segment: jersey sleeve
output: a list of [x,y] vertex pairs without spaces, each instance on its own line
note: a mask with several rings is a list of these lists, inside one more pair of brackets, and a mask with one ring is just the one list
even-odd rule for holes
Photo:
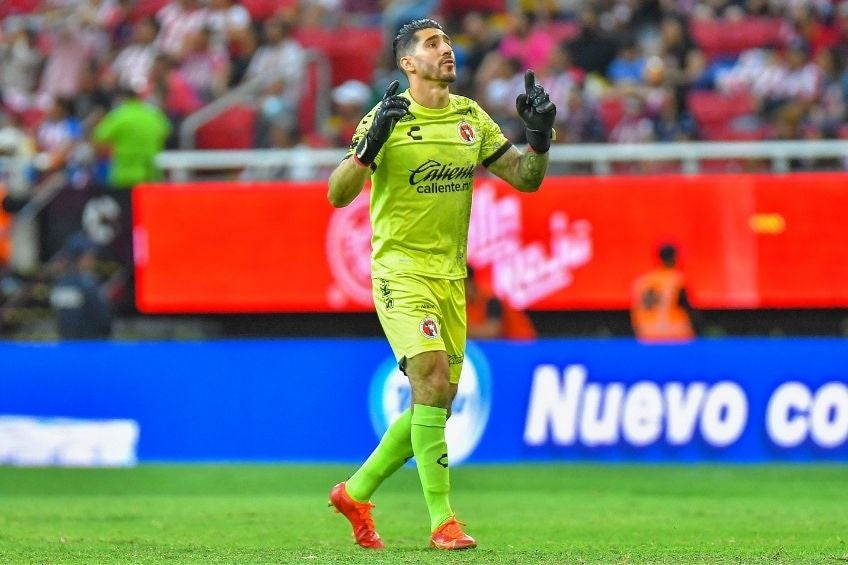
[[511,144],[502,131],[499,125],[478,105],[477,110],[479,118],[479,126],[481,130],[481,143],[479,160],[484,166],[488,166],[506,152],[511,146]]

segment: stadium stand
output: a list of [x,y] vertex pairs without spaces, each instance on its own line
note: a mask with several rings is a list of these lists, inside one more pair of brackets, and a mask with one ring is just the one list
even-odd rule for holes
[[608,136],[613,129],[620,121],[624,114],[624,101],[621,97],[614,95],[609,95],[599,99],[597,105],[598,110],[605,134]]
[[5,0],[0,6],[0,18],[4,18],[15,15],[27,14],[35,12],[42,0]]
[[[724,97],[718,94],[720,80],[746,51],[766,48],[780,55],[770,70],[777,78],[791,73],[781,55],[788,44],[806,43],[810,65],[818,65],[815,56],[824,48],[834,48],[837,68],[821,79],[816,97],[800,118],[808,122],[822,103],[826,88],[838,84],[842,105],[845,98],[845,30],[848,17],[843,3],[835,3],[829,12],[821,6],[805,12],[815,25],[811,27],[797,10],[776,3],[749,15],[733,3],[683,4],[675,8],[662,5],[653,11],[644,8],[634,12],[626,2],[599,3],[578,4],[600,14],[600,36],[622,46],[635,39],[645,60],[655,56],[660,63],[652,65],[660,79],[647,77],[623,87],[596,73],[583,76],[575,84],[603,125],[608,136],[623,115],[623,99],[634,94],[648,101],[660,89],[678,98],[677,113],[682,121],[688,116],[699,126],[697,135],[706,140],[767,138],[775,131],[773,115],[762,116],[761,94],[749,83],[749,99],[737,93]],[[335,8],[315,17],[312,2],[291,0],[241,0],[257,29],[268,20],[279,19],[292,28],[292,37],[302,48],[311,48],[327,58],[331,88],[352,79],[377,86],[391,70],[385,56],[386,42],[377,11],[370,4],[351,0],[322,3]],[[89,59],[103,72],[129,38],[128,26],[147,16],[162,21],[163,10],[178,3],[167,0],[138,0],[119,3],[115,0],[81,0],[58,3],[44,0],[8,0],[0,9],[5,33],[1,45],[9,45],[21,26],[36,34],[36,51],[47,62],[58,32],[57,20],[81,23],[68,29],[102,50],[92,50]],[[477,0],[473,3],[444,1],[438,14],[450,16],[447,24],[457,40],[459,61],[463,60],[464,37],[458,20],[473,10],[482,12],[497,35],[505,37],[514,33],[507,13],[523,3],[498,0]],[[538,31],[565,47],[582,33],[582,21],[571,4],[549,3],[550,11],[535,9],[527,37]],[[6,84],[3,97],[6,109],[14,112],[25,128],[33,129],[42,120],[44,104],[39,87],[16,98]],[[296,126],[302,131],[320,134],[313,99],[316,78],[310,75]],[[661,34],[665,18],[684,22],[684,37],[676,44],[666,44]],[[494,78],[485,68],[477,73],[464,93],[479,96]],[[742,115],[763,117],[761,127],[732,128],[727,122]],[[224,47],[232,66],[250,50],[232,40]],[[525,44],[520,56],[527,61],[538,57],[532,50],[540,48],[537,42]],[[193,10],[208,15],[216,7],[199,3]],[[659,127],[659,109],[648,109],[648,117]],[[835,137],[844,135],[842,124],[824,133]],[[510,54],[521,41],[520,36],[510,37]],[[244,148],[244,138],[233,138],[232,148]],[[318,135],[311,136],[316,144],[327,145]],[[508,119],[492,108],[496,120]],[[702,56],[702,68],[695,62]],[[185,72],[196,72],[195,66]]]
[[296,38],[304,47],[316,49],[325,55],[330,62],[332,86],[336,86],[348,80],[358,80],[368,83],[372,81],[383,47],[383,37],[381,29],[373,27],[357,27],[346,26],[330,29],[319,28],[301,29],[296,33]]
[[694,18],[690,24],[690,32],[696,44],[705,52],[709,59],[735,56],[745,50],[760,47],[778,47],[781,43],[782,20],[772,17],[744,17],[737,20],[731,20],[716,18]]
[[248,149],[254,146],[255,140],[255,131],[256,109],[241,105],[234,105],[200,127],[196,133],[196,148],[201,149]]
[[[355,81],[370,88],[372,104],[388,80],[395,77],[384,19],[376,2],[349,0],[0,0],[0,129],[26,139],[25,187],[15,185],[11,210],[19,209],[36,194],[54,194],[42,188],[48,178],[54,187],[59,174],[70,189],[95,191],[103,184],[108,156],[91,142],[90,133],[104,113],[118,102],[121,89],[132,88],[147,102],[163,108],[174,126],[166,149],[256,149],[297,145],[315,149],[340,149],[348,143],[338,135],[340,122],[349,132],[350,120],[332,100],[332,89]],[[511,102],[523,71],[515,59],[538,61],[537,75],[557,99],[559,136],[553,155],[564,155],[588,143],[676,142],[848,139],[848,1],[808,3],[756,2],[632,2],[623,0],[572,2],[531,2],[496,0],[442,0],[432,14],[443,21],[454,38],[462,78],[454,90],[479,100],[515,143],[524,143],[522,128],[515,128]],[[135,52],[130,64],[138,79],[123,85],[113,67],[118,54],[133,42],[136,24],[148,17],[155,22],[156,42]],[[631,68],[645,70],[623,81],[613,81],[606,68],[628,46],[637,46]],[[273,63],[263,88],[245,89],[257,53],[271,51]],[[559,163],[561,171],[641,171],[640,167],[587,158],[588,168],[575,168],[567,159]],[[724,154],[699,162],[701,170],[740,170],[751,163]],[[823,149],[827,159],[774,159],[778,171],[835,162],[831,149]],[[56,250],[35,242],[37,261],[0,268],[32,270],[51,259]],[[228,91],[198,92],[212,70],[229,78]],[[55,100],[75,99],[74,114],[60,120],[49,117]],[[485,37],[472,37],[462,23],[473,12],[487,24]],[[207,51],[187,54],[195,33],[209,33],[213,43]],[[164,27],[169,35],[184,34],[173,53],[161,59]],[[573,57],[594,44],[612,49],[601,58]],[[237,11],[249,13],[247,31],[234,29]],[[268,36],[270,23],[283,29],[284,41],[277,43]],[[83,69],[90,69],[97,83],[83,92]],[[0,183],[13,184],[7,168],[0,167]],[[27,213],[52,206],[41,201]],[[184,8],[191,17],[172,17]],[[515,17],[520,9],[529,12],[526,18]],[[597,68],[580,68],[580,60]],[[268,135],[269,126],[282,136]],[[510,49],[500,49],[506,37]]]
[[711,91],[694,91],[689,93],[688,106],[697,124],[701,126],[708,126],[727,122],[741,116],[751,115],[755,112],[754,100],[750,94],[746,92],[727,94]]

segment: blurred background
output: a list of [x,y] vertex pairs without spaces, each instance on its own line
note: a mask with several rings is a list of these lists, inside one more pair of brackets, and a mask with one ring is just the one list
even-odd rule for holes
[[[702,310],[701,323],[706,335],[844,335],[848,333],[845,262],[836,227],[821,223],[812,208],[786,227],[782,210],[820,205],[820,211],[846,209],[842,190],[818,196],[819,181],[790,181],[776,203],[752,210],[748,174],[845,170],[846,160],[848,73],[848,3],[823,1],[501,1],[211,0],[7,0],[0,8],[1,89],[0,178],[4,195],[0,223],[0,331],[4,337],[42,340],[58,336],[50,289],[66,268],[66,253],[75,238],[88,237],[94,255],[90,270],[113,315],[107,335],[130,338],[181,336],[380,335],[373,315],[334,303],[315,307],[307,301],[247,308],[244,304],[138,309],[135,305],[129,189],[141,182],[234,181],[231,188],[262,179],[288,182],[324,181],[347,147],[355,126],[390,80],[403,77],[394,67],[389,45],[397,27],[407,19],[432,15],[442,21],[455,41],[460,74],[453,91],[477,99],[515,143],[522,143],[523,130],[513,111],[524,69],[532,67],[558,107],[547,203],[524,201],[533,210],[571,201],[558,187],[572,187],[574,176],[605,177],[599,187],[622,175],[663,175],[650,186],[679,186],[679,174],[732,173],[743,175],[715,182],[740,186],[725,204],[751,216],[752,229],[717,242],[717,231],[732,211],[723,207],[701,212],[719,188],[655,194],[624,191],[655,217],[624,226],[595,226],[630,231],[617,258],[594,258],[619,279],[621,295],[532,301],[525,304],[543,336],[631,336],[625,283],[650,263],[663,239],[682,246],[679,260],[695,273],[689,299]],[[770,297],[743,297],[730,288],[717,297],[697,277],[747,278],[758,268],[762,279],[800,272],[801,287],[777,279],[760,284],[784,284],[786,291]],[[134,98],[161,111],[132,119],[151,141],[140,153],[134,143],[140,132],[97,125]],[[301,216],[297,237],[323,238],[327,230],[308,216],[324,204],[315,198]],[[598,194],[591,213],[622,207],[582,180],[581,199]],[[764,258],[750,234],[794,256]],[[668,220],[679,224],[653,233],[633,244],[640,231]],[[245,249],[257,266],[268,261],[267,249]],[[237,196],[226,214],[252,214]],[[139,168],[136,162],[155,152],[157,169]],[[162,115],[171,127],[150,137]],[[233,270],[229,257],[221,255],[220,271]],[[695,225],[698,241],[681,241]],[[292,270],[284,261],[261,269]],[[480,257],[476,265],[487,269],[491,261]],[[665,210],[674,201],[688,210]]]
[[[548,176],[539,194],[519,195],[481,168],[477,175],[468,252],[476,283],[488,302],[477,312],[481,320],[467,393],[487,412],[498,404],[488,385],[510,381],[516,395],[567,399],[567,383],[635,383],[650,376],[667,405],[677,383],[715,409],[719,441],[680,456],[723,458],[714,445],[734,445],[734,409],[763,415],[732,458],[765,459],[782,456],[778,448],[805,446],[801,457],[843,457],[848,425],[846,374],[848,323],[848,2],[815,0],[3,0],[0,10],[0,374],[5,381],[0,413],[38,417],[115,418],[158,439],[139,448],[141,459],[273,458],[358,459],[371,441],[339,451],[291,450],[263,433],[246,443],[240,431],[220,429],[233,449],[206,444],[186,424],[184,442],[162,416],[181,413],[172,393],[189,393],[199,377],[221,385],[210,405],[194,407],[201,422],[236,397],[246,405],[232,414],[252,430],[274,423],[268,401],[283,394],[278,373],[300,372],[330,388],[308,392],[324,403],[340,377],[331,362],[342,349],[363,374],[348,392],[364,397],[361,428],[379,433],[403,399],[371,302],[367,192],[346,209],[333,210],[325,200],[326,178],[344,154],[356,125],[393,79],[405,80],[394,65],[390,42],[399,26],[413,18],[434,16],[454,39],[459,77],[451,91],[476,99],[516,145],[526,142],[513,106],[529,67],[559,108]],[[553,405],[528,411],[525,440],[521,423],[500,420],[504,434],[515,436],[514,451],[482,448],[483,461],[542,457],[540,449],[571,445],[566,427],[548,438],[544,422],[560,409]],[[810,420],[792,439],[762,441],[764,422],[791,428],[798,409]],[[512,311],[525,315],[536,341],[516,343],[504,331]],[[624,449],[600,455],[628,458],[634,454],[602,433],[602,444]],[[769,396],[790,381],[800,388]],[[483,433],[481,441],[511,445]]]

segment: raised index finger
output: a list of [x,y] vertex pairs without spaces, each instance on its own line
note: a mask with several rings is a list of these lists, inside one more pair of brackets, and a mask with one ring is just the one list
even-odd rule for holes
[[399,87],[399,80],[393,80],[388,87],[383,98],[385,100],[395,95]]
[[536,86],[534,71],[528,69],[525,73],[525,90],[528,97],[532,95],[535,84]]

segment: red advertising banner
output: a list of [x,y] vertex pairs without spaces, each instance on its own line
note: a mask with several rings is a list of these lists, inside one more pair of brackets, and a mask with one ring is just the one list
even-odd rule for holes
[[[11,254],[11,238],[10,234],[11,228],[11,219],[8,213],[0,207],[0,265],[4,265],[9,261]],[[6,193],[5,186],[0,182],[0,203],[4,200]]]
[[[687,276],[692,301],[698,308],[848,307],[848,175],[839,173],[800,173],[781,175],[730,175],[548,178],[537,194],[521,194],[496,179],[479,179],[475,186],[468,257],[501,297],[519,307],[537,310],[628,308],[632,280],[655,265],[656,249],[664,242],[678,246],[681,268]],[[335,210],[327,203],[325,183],[247,183],[149,184],[134,190],[134,221],[138,307],[145,312],[312,312],[364,311],[372,309],[369,272],[370,234],[367,191],[346,208]]]

